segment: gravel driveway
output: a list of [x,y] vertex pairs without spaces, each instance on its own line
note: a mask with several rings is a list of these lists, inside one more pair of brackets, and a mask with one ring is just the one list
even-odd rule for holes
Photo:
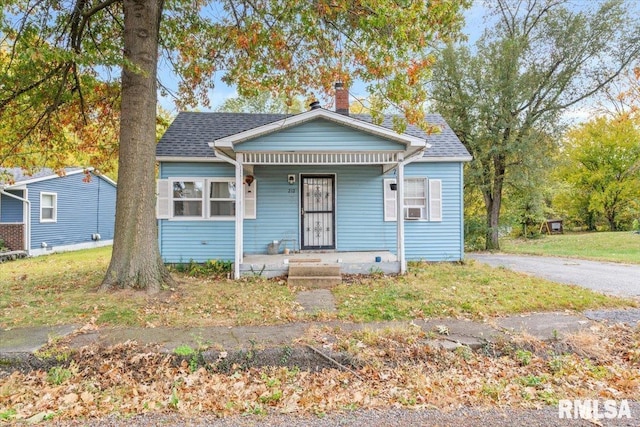
[[582,286],[597,291],[618,296],[640,298],[640,265],[592,261],[568,258],[503,254],[481,253],[468,253],[465,257],[497,267],[501,267],[538,276],[555,282]]

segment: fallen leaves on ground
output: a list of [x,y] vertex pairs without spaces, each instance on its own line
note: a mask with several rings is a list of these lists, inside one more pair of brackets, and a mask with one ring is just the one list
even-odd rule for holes
[[315,331],[315,345],[324,349],[349,353],[358,376],[338,369],[310,372],[288,367],[235,368],[225,373],[217,371],[214,364],[192,364],[187,360],[180,362],[172,355],[159,352],[156,348],[144,348],[130,342],[107,348],[87,347],[72,353],[67,365],[54,371],[15,372],[0,380],[0,420],[36,420],[96,417],[116,412],[124,416],[152,411],[175,412],[192,415],[204,412],[222,417],[237,414],[261,414],[271,412],[320,414],[344,409],[397,407],[454,409],[462,406],[535,407],[557,404],[558,399],[633,399],[640,395],[640,329],[599,324],[589,331],[547,343],[523,335],[510,341],[494,343],[476,351],[463,347],[453,351],[437,349],[427,344],[429,338],[409,330],[347,333],[336,330]]

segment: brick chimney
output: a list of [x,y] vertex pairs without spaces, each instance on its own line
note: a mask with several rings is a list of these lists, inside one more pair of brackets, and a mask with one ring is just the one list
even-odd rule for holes
[[335,109],[337,113],[342,114],[348,116],[349,114],[349,95],[348,91],[344,86],[343,82],[336,82],[335,85]]

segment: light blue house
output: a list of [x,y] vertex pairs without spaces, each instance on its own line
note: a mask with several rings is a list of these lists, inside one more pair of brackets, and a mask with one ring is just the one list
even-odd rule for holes
[[165,263],[215,260],[233,260],[235,277],[250,271],[270,275],[286,273],[286,265],[298,256],[329,257],[343,264],[342,272],[365,272],[373,268],[394,272],[405,272],[407,260],[454,261],[463,259],[463,164],[472,158],[440,115],[427,115],[427,122],[441,127],[441,132],[429,135],[410,125],[402,135],[392,130],[392,119],[388,118],[380,125],[373,124],[368,116],[351,116],[318,107],[297,115],[182,112],[178,115],[157,145],[159,168],[157,207],[160,250]]
[[4,169],[13,178],[11,183],[0,181],[0,237],[12,251],[24,251],[33,256],[54,252],[82,249],[112,244],[114,230],[116,195],[116,183],[104,176],[96,174],[91,169],[75,168],[67,168],[62,176],[49,169],[44,169],[30,176],[24,175],[20,168]]

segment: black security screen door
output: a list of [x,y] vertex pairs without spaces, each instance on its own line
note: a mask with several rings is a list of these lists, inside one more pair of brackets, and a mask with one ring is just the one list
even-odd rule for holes
[[333,176],[305,176],[303,175],[301,179],[301,203],[302,207],[301,212],[301,249],[305,249],[309,250],[314,249],[335,249],[335,185]]

